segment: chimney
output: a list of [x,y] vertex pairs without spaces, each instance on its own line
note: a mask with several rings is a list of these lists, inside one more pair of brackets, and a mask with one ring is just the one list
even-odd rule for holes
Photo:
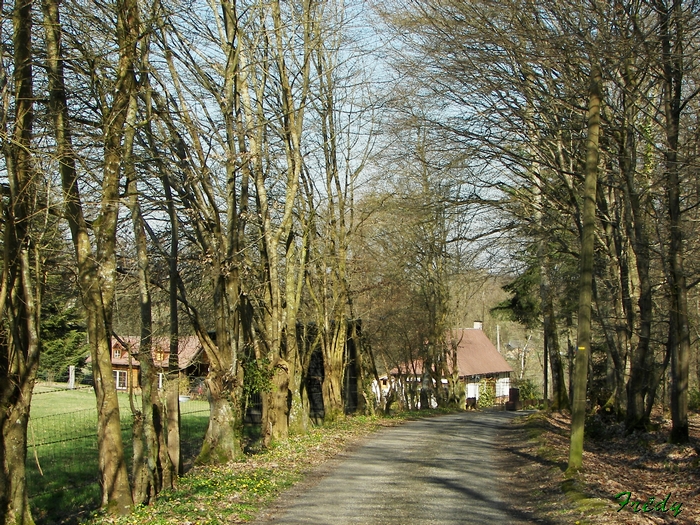
[[474,321],[473,328],[475,329],[482,330],[483,328],[483,322],[481,321]]

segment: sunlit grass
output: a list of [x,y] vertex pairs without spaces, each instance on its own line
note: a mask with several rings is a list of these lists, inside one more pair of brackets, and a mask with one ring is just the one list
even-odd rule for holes
[[[38,384],[37,393],[33,398],[28,436],[27,477],[32,512],[37,523],[76,523],[78,515],[83,512],[86,517],[90,510],[97,508],[100,502],[97,441],[96,436],[97,421],[94,391],[90,389],[54,391],[56,389]],[[198,453],[208,422],[208,402],[201,400],[192,400],[181,404],[181,428],[183,457],[191,458]],[[120,393],[119,398],[126,463],[130,466],[132,433],[131,428],[132,416],[128,394]],[[140,408],[140,399],[135,399],[136,406]]]

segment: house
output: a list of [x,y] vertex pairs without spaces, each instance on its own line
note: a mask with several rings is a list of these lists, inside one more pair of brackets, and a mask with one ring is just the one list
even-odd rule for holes
[[[139,387],[140,364],[135,357],[138,353],[140,338],[136,336],[126,336],[112,341],[112,366],[117,390],[128,390],[130,386]],[[180,372],[189,377],[205,377],[208,371],[208,358],[196,336],[179,336],[178,365]],[[170,352],[168,337],[154,337],[152,343],[152,352],[154,364],[158,372],[159,388],[162,388],[164,376],[167,371]]]
[[[468,405],[476,405],[480,396],[480,386],[485,379],[486,388],[492,388],[497,403],[505,402],[509,395],[511,367],[491,342],[481,328],[481,323],[477,322],[473,328],[453,329],[446,333],[446,342],[449,348],[446,353],[448,370],[457,370],[459,381],[463,386]],[[407,393],[412,392],[414,396],[418,391],[432,390],[435,386],[427,373],[424,372],[422,359],[418,358],[392,369],[388,377],[381,377],[382,385],[373,385],[376,394],[386,393],[392,388],[408,399]],[[445,388],[449,382],[444,376],[440,381]],[[434,399],[429,399],[431,406],[435,405]],[[420,407],[420,401],[416,400],[416,405]]]
[[510,373],[514,371],[491,342],[481,328],[479,323],[475,323],[475,327],[470,329],[456,329],[449,332],[448,344],[456,348],[457,366],[460,380],[466,384],[466,398],[478,400],[479,396],[479,384],[483,378],[494,384],[496,402],[505,402],[509,395],[510,381]]

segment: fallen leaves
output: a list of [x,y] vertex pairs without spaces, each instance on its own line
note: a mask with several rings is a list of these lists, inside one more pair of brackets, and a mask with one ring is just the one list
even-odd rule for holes
[[[690,443],[686,445],[675,445],[668,443],[671,422],[657,415],[658,430],[653,432],[626,434],[621,424],[602,421],[595,422],[595,436],[587,438],[584,449],[583,469],[577,477],[580,491],[587,501],[600,503],[581,513],[582,503],[561,490],[568,459],[569,435],[569,419],[566,415],[538,413],[519,423],[516,429],[500,442],[500,447],[506,454],[502,465],[505,490],[520,499],[521,508],[529,509],[532,521],[543,520],[550,524],[571,523],[573,517],[586,524],[624,523],[629,524],[669,523],[700,524],[700,414],[690,414]],[[670,493],[668,508],[675,502],[682,503],[681,510],[675,518],[670,511],[642,510],[643,504],[653,497],[657,502],[662,500]],[[637,513],[631,508],[623,508],[613,499],[616,494],[629,491],[633,500],[642,502]],[[513,468],[518,474],[513,476]]]

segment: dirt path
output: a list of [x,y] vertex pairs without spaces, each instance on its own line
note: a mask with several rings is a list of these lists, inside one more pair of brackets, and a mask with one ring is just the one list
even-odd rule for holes
[[293,525],[306,523],[335,525],[361,524],[376,525],[404,525],[408,523],[437,524],[454,524],[529,523],[526,518],[503,491],[499,476],[497,450],[494,445],[499,432],[509,433],[509,423],[515,414],[505,412],[476,412],[449,415],[412,421],[398,427],[384,430],[353,451],[315,475],[302,489],[297,488],[283,495],[276,506],[259,517],[255,524],[271,523],[283,525]]

